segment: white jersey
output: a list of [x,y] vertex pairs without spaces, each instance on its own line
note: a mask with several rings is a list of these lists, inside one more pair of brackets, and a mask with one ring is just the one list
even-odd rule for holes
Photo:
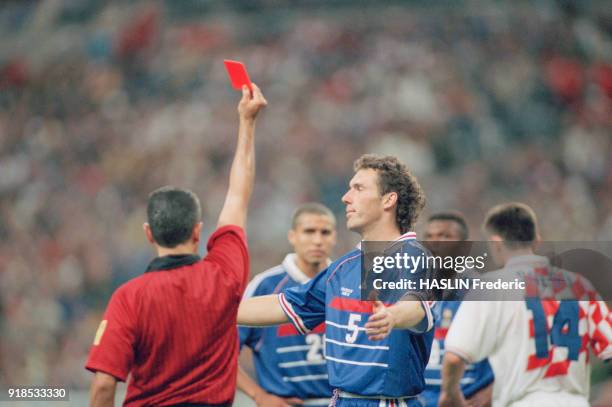
[[588,406],[590,382],[589,349],[598,357],[604,360],[612,358],[612,318],[605,302],[601,301],[588,281],[575,273],[552,267],[545,257],[531,255],[512,258],[503,269],[491,273],[487,278],[497,279],[501,274],[516,273],[555,282],[550,288],[553,292],[542,298],[570,298],[566,292],[574,293],[570,300],[528,298],[524,301],[464,301],[459,308],[446,337],[446,350],[455,353],[471,364],[488,357],[495,375],[493,406],[547,406],[564,407]]

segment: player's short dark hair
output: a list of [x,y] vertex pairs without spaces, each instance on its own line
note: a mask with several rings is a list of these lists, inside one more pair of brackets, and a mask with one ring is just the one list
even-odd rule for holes
[[321,215],[329,217],[335,227],[336,222],[336,218],[332,211],[326,206],[322,204],[314,202],[308,202],[310,203],[305,203],[297,207],[293,213],[292,218],[292,229],[296,229],[300,216],[304,214],[310,214]]
[[488,211],[483,226],[486,233],[499,235],[502,238],[507,246],[511,248],[518,248],[530,246],[537,236],[537,219],[533,210],[525,204],[516,202],[496,205]]
[[412,228],[423,208],[426,200],[424,192],[415,176],[396,157],[390,156],[382,156],[371,154],[365,154],[355,161],[354,166],[354,172],[364,169],[374,169],[378,174],[378,184],[381,195],[393,192],[397,193],[398,197],[397,204],[396,221],[401,233],[405,233]]
[[446,221],[455,222],[459,227],[461,240],[467,240],[469,236],[469,229],[465,217],[460,212],[456,211],[447,211],[445,212],[441,212],[435,213],[429,216],[426,223],[430,223],[434,221]]
[[201,219],[201,210],[200,203],[196,195],[191,191],[171,186],[164,186],[152,192],[149,196],[147,208],[147,219],[154,239],[157,244],[163,247],[172,248],[187,241],[190,237],[194,227]]

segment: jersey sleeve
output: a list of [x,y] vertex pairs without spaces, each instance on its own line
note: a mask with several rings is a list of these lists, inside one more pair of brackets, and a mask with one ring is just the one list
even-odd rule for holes
[[112,295],[96,334],[85,368],[93,372],[100,371],[111,375],[121,381],[125,381],[131,368],[134,357],[134,347],[136,336],[136,319],[133,311],[128,304],[125,292],[121,288]]
[[305,334],[309,332],[318,325],[325,321],[325,294],[327,277],[329,268],[317,274],[317,276],[306,284],[290,288],[286,290],[278,296],[279,302],[283,310],[291,322],[301,334]]
[[[400,293],[404,299],[411,297],[418,300],[424,312],[424,315],[420,322],[408,329],[410,331],[416,334],[420,334],[425,333],[434,328],[435,322],[435,315],[434,308],[437,304],[433,300],[433,296],[429,291],[417,289],[413,290],[408,289]],[[417,283],[417,288],[419,280],[428,278],[429,270],[421,264],[415,271],[408,271],[404,269],[396,270],[397,276],[395,277],[396,281],[411,280]],[[416,258],[429,254],[420,244],[414,241],[408,241],[401,250]]]
[[474,363],[483,360],[493,352],[497,345],[498,335],[502,333],[499,328],[500,315],[495,313],[501,306],[500,301],[489,301],[485,302],[473,301],[464,301],[459,307],[450,327],[445,340],[445,351],[454,353],[469,363]]
[[239,326],[238,329],[239,334],[240,350],[244,346],[246,346],[254,350],[254,349],[261,338],[261,328],[257,328],[244,326]]
[[211,236],[207,244],[208,253],[205,260],[218,264],[224,271],[226,276],[236,282],[239,288],[239,293],[241,296],[247,284],[249,273],[249,256],[245,233],[243,229],[234,225],[227,225],[217,229]]
[[588,320],[590,345],[595,355],[599,358],[607,361],[612,359],[612,317],[606,303],[602,300],[594,299],[589,302]]
[[424,311],[424,316],[421,321],[414,326],[408,329],[413,333],[420,334],[425,333],[429,331],[434,328],[435,322],[435,314],[434,309],[436,306],[437,302],[433,301],[428,301],[424,299],[419,298],[420,305]]

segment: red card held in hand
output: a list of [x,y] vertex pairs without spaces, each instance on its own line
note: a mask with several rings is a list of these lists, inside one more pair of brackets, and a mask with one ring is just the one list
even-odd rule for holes
[[252,93],[251,82],[245,67],[243,63],[237,61],[229,60],[224,60],[224,63],[232,84],[233,88],[237,90],[241,90],[243,85],[247,85]]

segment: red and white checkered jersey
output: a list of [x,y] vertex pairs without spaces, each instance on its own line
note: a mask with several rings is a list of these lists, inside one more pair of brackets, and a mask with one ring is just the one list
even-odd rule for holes
[[[495,280],[503,275],[506,280],[509,272],[523,276],[527,280],[525,301],[464,301],[459,308],[446,337],[446,350],[455,353],[471,363],[488,357],[495,374],[494,395],[494,406],[517,406],[521,405],[588,406],[590,381],[589,350],[603,360],[612,358],[612,318],[607,307],[587,280],[577,274],[551,266],[547,258],[533,255],[513,257],[503,269],[487,274],[487,280]],[[539,297],[533,297],[534,286],[528,282],[546,281],[545,285],[539,284]]]

